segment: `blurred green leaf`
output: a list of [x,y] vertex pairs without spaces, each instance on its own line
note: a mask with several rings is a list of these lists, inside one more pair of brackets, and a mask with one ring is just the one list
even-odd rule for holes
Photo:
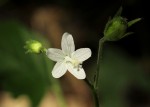
[[26,41],[30,39],[33,39],[45,42],[43,38],[38,36],[33,33],[28,31],[24,26],[15,21],[2,21],[4,22],[0,22],[0,86],[3,90],[13,92],[11,93],[15,96],[21,95],[19,94],[24,94],[28,95],[32,102],[33,106],[33,107],[37,107],[38,104],[48,88],[53,80],[53,78],[51,78],[51,72],[53,63],[46,57],[46,55],[41,54],[35,55],[37,54],[25,54],[25,49],[23,48],[25,44],[25,40]]
[[150,83],[150,81],[146,76],[138,64],[132,59],[124,52],[118,48],[111,47],[110,45],[105,44],[105,46],[103,52],[103,56],[102,60],[100,64],[100,70],[97,72],[101,72],[99,73],[98,84],[98,91],[100,99],[99,99],[101,106],[106,107],[129,107],[126,105],[127,103],[125,99],[126,98],[125,93],[131,85],[135,84],[139,86],[145,90],[149,91],[150,89],[149,81]]

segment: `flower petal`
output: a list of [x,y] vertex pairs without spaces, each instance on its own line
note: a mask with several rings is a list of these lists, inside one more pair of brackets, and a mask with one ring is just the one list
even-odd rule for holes
[[78,68],[74,68],[72,64],[67,64],[67,66],[66,66],[69,72],[73,75],[78,79],[85,79],[86,77],[86,75],[83,68],[79,68],[78,70]]
[[49,58],[52,60],[57,62],[58,61],[63,61],[65,56],[62,51],[63,50],[53,48],[49,48],[46,53],[46,54],[48,57]]
[[57,62],[54,67],[52,71],[52,76],[55,78],[59,78],[65,74],[67,70],[67,69],[64,63],[62,62]]
[[72,59],[73,58],[77,59],[82,62],[86,60],[90,57],[91,57],[91,50],[88,48],[79,48],[81,49],[77,49],[72,55]]
[[65,54],[70,56],[72,52],[76,51],[75,50],[75,48],[74,41],[72,35],[66,32],[66,33],[63,34],[61,44],[62,50]]

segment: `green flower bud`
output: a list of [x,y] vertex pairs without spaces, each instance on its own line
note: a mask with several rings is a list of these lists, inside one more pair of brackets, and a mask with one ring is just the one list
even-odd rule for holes
[[111,41],[116,41],[124,37],[133,33],[134,32],[128,32],[126,33],[128,27],[132,26],[133,25],[141,20],[141,18],[137,18],[128,22],[127,22],[126,18],[121,17],[122,9],[122,8],[121,6],[114,16],[113,19],[109,20],[106,25],[104,31],[104,40]]
[[38,41],[34,40],[30,40],[28,41],[27,41],[25,46],[23,47],[28,50],[25,52],[28,53],[36,53],[37,54],[45,51],[47,49],[43,48],[43,45]]
[[125,18],[123,18],[120,16],[113,18],[110,22],[109,20],[105,28],[104,32],[104,36],[105,40],[111,41],[115,41],[121,39],[125,34],[128,27],[128,24]]

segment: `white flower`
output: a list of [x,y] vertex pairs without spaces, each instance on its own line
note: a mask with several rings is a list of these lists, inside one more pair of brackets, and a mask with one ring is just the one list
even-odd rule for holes
[[53,48],[49,48],[46,53],[49,59],[50,58],[52,60],[57,62],[54,67],[52,71],[52,76],[55,78],[59,78],[64,75],[67,71],[67,70],[78,79],[85,79],[86,77],[86,75],[83,68],[82,69],[82,65],[83,61],[87,60],[90,56],[91,58],[91,50],[89,48],[85,48],[77,49],[75,52],[75,48],[74,41],[72,35],[68,33],[64,33],[62,37],[61,46],[62,50]]

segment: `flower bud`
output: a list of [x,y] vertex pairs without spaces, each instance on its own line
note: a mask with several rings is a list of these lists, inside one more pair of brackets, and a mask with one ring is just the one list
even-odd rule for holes
[[45,51],[45,47],[44,49],[42,45],[39,41],[34,40],[30,40],[28,41],[27,41],[25,46],[23,47],[28,50],[25,52],[28,53],[36,53],[37,54]]
[[119,17],[116,17],[109,21],[108,22],[105,28],[104,32],[104,36],[105,40],[111,41],[115,41],[121,39],[125,34],[128,27],[128,24],[125,18],[120,17],[122,16],[117,16]]

